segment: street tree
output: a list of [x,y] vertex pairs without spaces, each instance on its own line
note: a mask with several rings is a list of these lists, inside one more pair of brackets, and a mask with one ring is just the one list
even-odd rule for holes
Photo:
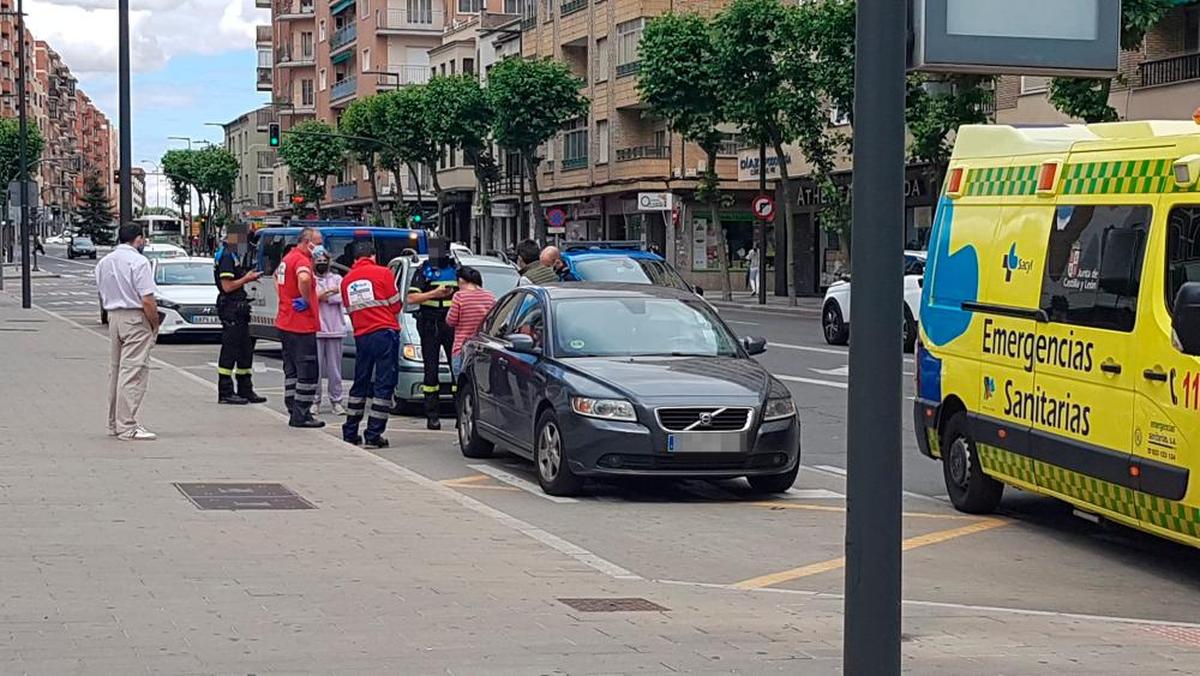
[[90,237],[98,244],[112,244],[112,227],[114,216],[107,193],[98,173],[93,172],[86,175],[84,187],[83,203],[77,213],[77,228],[79,232]]
[[[185,206],[190,204],[192,190],[197,180],[194,164],[194,150],[173,149],[166,152],[161,159],[162,170],[171,188],[173,201],[179,208],[181,215],[185,210]],[[190,221],[191,214],[189,210],[188,217]]]
[[493,113],[493,132],[496,141],[500,146],[519,153],[529,182],[532,208],[535,220],[535,238],[542,243],[547,239],[547,225],[541,203],[538,182],[538,168],[543,158],[538,155],[538,147],[553,139],[566,123],[587,115],[590,101],[581,92],[585,82],[573,74],[566,64],[548,59],[515,59],[504,59],[492,67],[486,89]]
[[705,168],[696,191],[696,199],[708,205],[709,218],[717,233],[717,248],[723,300],[732,300],[727,235],[721,223],[719,208],[719,181],[716,165],[721,136],[717,127],[722,121],[722,101],[718,94],[721,74],[716,67],[714,31],[706,19],[695,13],[679,14],[668,13],[652,19],[645,27],[639,46],[638,88],[651,113],[666,121],[670,129],[685,139],[700,146],[706,157]]
[[321,202],[328,177],[339,172],[343,165],[345,154],[344,142],[330,125],[320,120],[308,120],[293,126],[284,136],[279,152],[280,159],[287,165],[289,173],[306,202],[313,202],[317,218],[321,217]]
[[[19,152],[19,142],[20,138],[19,123],[16,118],[0,118],[0,185],[5,186],[18,179],[20,171]],[[29,124],[26,130],[26,166],[32,175],[34,166],[39,160],[44,148],[44,140],[36,125]]]
[[429,104],[425,85],[411,85],[388,94],[386,114],[387,122],[385,139],[397,156],[408,168],[416,187],[419,209],[424,208],[421,184],[419,178],[422,165],[429,173],[438,202],[438,223],[441,224],[442,195],[437,170],[440,148],[435,142],[430,124]]
[[984,124],[988,122],[988,112],[994,96],[991,86],[992,77],[980,75],[941,75],[934,79],[924,74],[913,74],[908,77],[906,99],[906,122],[910,137],[909,156],[914,161],[928,163],[930,186],[940,186],[953,150],[953,137],[959,127],[968,124]]
[[378,179],[376,173],[379,163],[380,153],[383,148],[381,135],[385,128],[385,124],[383,120],[386,102],[379,96],[373,95],[357,99],[350,104],[343,113],[339,121],[339,131],[352,137],[344,139],[347,149],[355,160],[366,167],[369,177],[372,205],[372,223],[377,225],[382,223],[382,215],[379,198]]
[[196,189],[209,197],[209,217],[215,216],[218,203],[224,203],[226,216],[232,215],[232,198],[240,168],[237,158],[225,148],[216,146],[209,146],[195,152],[194,163],[196,175]]
[[[1051,81],[1049,100],[1054,107],[1069,117],[1082,120],[1088,123],[1117,121],[1119,117],[1117,111],[1109,103],[1113,78],[1055,78]],[[1130,51],[1140,48],[1146,33],[1158,23],[1178,3],[1173,0],[1122,0],[1121,5],[1122,23],[1120,37],[1121,49]]]
[[462,151],[465,160],[473,169],[485,222],[489,227],[483,241],[490,241],[490,194],[488,190],[495,164],[490,155],[490,138],[493,114],[487,95],[475,76],[463,75],[433,77],[426,87],[428,125],[436,143],[453,151]]

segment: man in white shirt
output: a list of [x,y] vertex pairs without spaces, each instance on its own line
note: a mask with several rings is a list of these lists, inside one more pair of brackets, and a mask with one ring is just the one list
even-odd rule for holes
[[159,326],[159,319],[155,296],[156,289],[150,262],[141,252],[146,242],[140,225],[127,224],[120,227],[118,235],[119,245],[96,265],[95,274],[102,305],[108,314],[110,343],[110,373],[108,427],[109,435],[127,441],[152,441],[158,437],[138,424],[137,415],[147,388],[149,372],[150,349],[155,342]]

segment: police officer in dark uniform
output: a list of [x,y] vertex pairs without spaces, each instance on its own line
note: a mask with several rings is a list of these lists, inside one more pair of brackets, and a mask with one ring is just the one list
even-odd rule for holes
[[244,286],[260,277],[261,273],[255,270],[246,270],[236,250],[241,238],[241,233],[229,232],[214,256],[214,278],[218,291],[217,312],[222,325],[221,346],[218,361],[218,402],[224,404],[236,404],[261,403],[268,400],[254,392],[252,382],[252,366],[254,343],[249,330],[251,308]]
[[422,388],[428,429],[437,430],[441,428],[438,411],[440,390],[439,379],[439,365],[444,351],[446,363],[450,363],[454,334],[453,330],[446,322],[452,296],[457,287],[457,263],[450,257],[448,247],[443,239],[430,237],[428,243],[428,257],[412,277],[406,300],[408,304],[419,306],[415,313],[422,349],[424,371]]

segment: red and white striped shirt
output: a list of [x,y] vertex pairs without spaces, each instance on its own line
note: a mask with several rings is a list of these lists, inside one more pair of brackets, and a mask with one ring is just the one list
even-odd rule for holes
[[455,329],[452,353],[455,357],[460,353],[464,344],[468,339],[479,331],[485,316],[495,303],[495,298],[492,293],[482,288],[468,290],[460,290],[455,293],[446,320],[449,325]]

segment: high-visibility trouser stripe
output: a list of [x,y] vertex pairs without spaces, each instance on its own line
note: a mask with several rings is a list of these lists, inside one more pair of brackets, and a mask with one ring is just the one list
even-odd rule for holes
[[362,419],[366,404],[366,398],[362,397],[354,397],[352,396],[347,398],[347,416],[352,419]]
[[219,375],[226,376],[231,376],[235,374],[235,369],[229,369],[223,368],[218,366],[217,371]]
[[234,375],[253,375],[253,368],[233,368],[232,371]]
[[427,393],[435,393],[439,392],[440,388],[438,385],[424,385],[424,383],[421,387],[422,392]]
[[385,405],[381,409],[379,403],[374,403],[368,413],[369,418],[387,420],[390,416],[389,407]]
[[295,399],[298,401],[308,403],[315,401],[317,397],[318,384],[314,383],[302,382],[297,382],[295,389]]

